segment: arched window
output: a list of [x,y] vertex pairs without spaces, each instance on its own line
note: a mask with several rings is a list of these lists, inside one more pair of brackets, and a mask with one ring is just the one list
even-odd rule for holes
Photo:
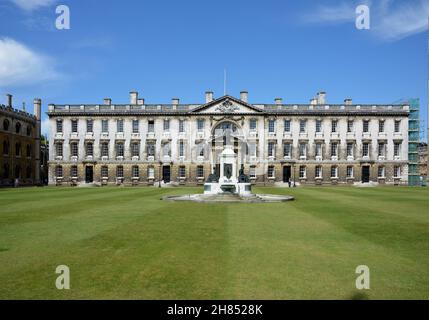
[[8,132],[9,128],[10,123],[8,119],[5,119],[3,122],[3,128],[6,132],[7,130]]
[[31,157],[31,145],[29,144],[27,144],[26,149],[26,155],[27,157]]
[[21,131],[21,125],[18,121],[18,123],[16,123],[16,128],[15,126],[16,132],[18,135]]
[[26,132],[27,130],[26,134],[27,132],[27,136],[31,136],[32,132],[32,129],[30,125],[28,125],[27,128]]
[[21,154],[21,145],[20,143],[16,143],[15,148],[15,156],[20,156]]
[[8,141],[4,141],[3,144],[3,154],[5,155],[9,155],[9,143]]

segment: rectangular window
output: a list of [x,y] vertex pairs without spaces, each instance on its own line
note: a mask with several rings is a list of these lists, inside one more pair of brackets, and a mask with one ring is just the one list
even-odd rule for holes
[[300,133],[305,133],[306,131],[306,120],[300,120]]
[[123,166],[118,166],[116,170],[116,177],[118,178],[122,178],[124,177],[124,173]]
[[251,119],[249,124],[250,130],[255,131],[257,127],[257,123],[256,119]]
[[315,178],[322,178],[322,167],[320,166],[316,166],[315,169]]
[[131,148],[132,146],[132,157],[138,157],[140,153],[140,144],[137,142],[133,142]]
[[78,174],[78,170],[77,166],[72,166],[70,170],[70,176],[73,178],[77,178]]
[[275,155],[275,143],[273,142],[269,142],[268,145],[268,156],[270,157],[274,157]]
[[331,131],[332,133],[336,133],[337,132],[337,128],[338,122],[337,120],[332,120],[331,125]]
[[255,166],[251,166],[249,171],[249,175],[251,179],[255,179],[256,177],[256,168]]
[[204,130],[205,121],[202,119],[198,119],[197,122],[197,128],[198,132],[203,132]]
[[338,149],[338,143],[331,143],[331,155],[332,157],[337,156],[338,152],[337,153]]
[[378,177],[380,178],[384,178],[385,176],[385,168],[381,166],[379,167],[378,168]]
[[269,120],[268,125],[269,134],[270,133],[274,133],[275,131],[275,120]]
[[179,178],[185,178],[186,176],[186,170],[185,166],[180,166],[179,169]]
[[154,179],[155,170],[154,167],[148,167],[148,178],[150,179]]
[[394,155],[395,157],[399,157],[400,155],[400,148],[401,144],[397,142],[395,142],[394,145]]
[[102,166],[101,169],[101,177],[104,178],[108,178],[108,167],[106,166]]
[[291,144],[289,143],[284,143],[283,147],[284,153],[284,157],[291,157]]
[[122,119],[118,119],[117,122],[117,133],[123,133],[124,131],[124,123]]
[[299,156],[302,157],[306,157],[306,144],[304,143],[300,143],[299,146]]
[[322,131],[322,121],[320,120],[316,120],[316,133],[321,133]]
[[133,120],[132,123],[132,128],[134,134],[139,133],[139,120]]
[[379,132],[382,133],[384,132],[385,125],[385,121],[384,120],[380,120],[379,123]]
[[273,166],[268,166],[268,177],[270,178],[274,178],[275,176],[275,167]]
[[72,144],[71,142],[71,156],[76,157],[78,157],[78,144],[77,142],[73,142]]
[[331,178],[337,178],[338,176],[338,167],[336,166],[331,166]]
[[63,131],[63,120],[58,119],[56,122],[56,129],[57,133],[62,133]]
[[61,142],[57,142],[56,145],[56,156],[58,157],[62,157],[63,155],[63,143]]
[[135,178],[139,178],[139,167],[137,166],[133,166],[132,169],[132,177]]
[[385,144],[383,143],[379,143],[378,146],[378,156],[384,156],[385,154]]
[[353,178],[353,167],[351,166],[347,166],[347,178]]
[[396,178],[400,178],[401,174],[401,171],[400,166],[394,166],[394,177]]
[[104,157],[108,157],[109,155],[109,144],[107,142],[103,142],[101,145],[101,156]]
[[116,156],[119,157],[123,157],[124,155],[124,144],[122,143],[117,143],[116,146]]
[[354,147],[353,143],[347,143],[347,156],[349,157],[353,157],[354,155],[354,151],[353,153],[354,149],[353,151],[354,148],[353,145]]
[[89,156],[93,156],[93,144],[92,142],[88,142],[86,145],[86,155]]
[[107,133],[109,132],[108,125],[108,120],[102,120],[102,133]]
[[204,178],[204,167],[202,166],[198,166],[197,169],[197,177],[200,178]]
[[179,155],[180,157],[184,157],[185,152],[184,151],[184,143],[185,142],[181,141],[179,143]]
[[56,166],[56,177],[58,178],[62,178],[63,176],[63,167],[61,166]]
[[148,142],[147,145],[147,156],[155,156],[155,147],[156,149],[155,143],[151,142]]
[[185,131],[185,121],[183,120],[179,120],[179,133],[184,133]]
[[368,133],[369,131],[369,120],[364,120],[363,123],[363,131],[364,133]]
[[299,169],[299,178],[306,178],[306,167],[304,166],[300,166]]
[[363,143],[362,154],[363,157],[368,157],[369,155],[369,143]]
[[315,156],[320,157],[322,156],[322,144],[320,143],[316,143],[316,149]]
[[89,133],[93,133],[93,121],[92,119],[88,119],[87,122],[87,132]]
[[149,133],[153,133],[155,130],[155,125],[154,120],[149,120],[148,123],[148,131]]
[[169,132],[170,130],[170,120],[166,119],[163,122],[163,129],[165,132]]
[[352,133],[353,132],[354,122],[353,120],[348,120],[347,123],[347,131],[348,133]]
[[284,121],[284,132],[291,132],[291,121],[287,119],[285,120]]
[[399,133],[400,131],[400,127],[401,121],[399,120],[395,120],[394,128],[395,132],[395,133]]
[[78,120],[72,120],[72,133],[77,133],[78,131]]

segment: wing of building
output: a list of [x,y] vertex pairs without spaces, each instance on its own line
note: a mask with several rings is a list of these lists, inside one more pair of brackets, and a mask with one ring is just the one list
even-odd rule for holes
[[325,184],[367,183],[394,184],[406,184],[408,173],[408,105],[367,105],[353,104],[352,99],[347,99],[341,104],[326,104],[326,93],[320,92],[307,104],[286,104],[278,97],[274,103],[262,104],[248,103],[248,93],[242,91],[239,98],[227,95],[215,99],[212,92],[206,92],[205,104],[183,104],[177,99],[173,99],[171,104],[146,104],[144,100],[139,98],[137,92],[131,92],[129,104],[113,104],[110,99],[105,99],[103,104],[63,105],[49,104],[50,131],[49,180],[50,185],[74,185],[82,183],[151,185],[157,183],[202,184],[211,172],[219,170],[218,157],[225,144],[233,144],[239,163],[250,177],[252,183],[267,185],[275,183]]

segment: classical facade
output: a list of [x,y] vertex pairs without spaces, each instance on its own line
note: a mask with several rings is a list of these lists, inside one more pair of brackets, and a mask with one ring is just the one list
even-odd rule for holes
[[12,103],[12,95],[7,95],[7,105],[0,105],[0,144],[1,148],[0,157],[0,186],[15,186],[36,185],[40,184],[40,161],[41,99],[34,99],[34,115],[22,110],[14,109]]
[[144,185],[171,183],[195,185],[202,184],[212,172],[219,171],[218,157],[226,145],[231,145],[237,156],[238,166],[243,166],[252,183],[266,185],[276,183],[295,184],[338,184],[355,183],[406,184],[408,172],[408,105],[367,105],[353,104],[352,99],[347,99],[341,104],[329,104],[325,102],[326,94],[321,92],[307,104],[285,104],[279,97],[271,104],[249,104],[247,92],[241,92],[240,99],[227,95],[215,99],[212,92],[207,92],[204,104],[183,104],[176,98],[169,104],[148,104],[135,92],[131,92],[129,104],[113,104],[110,99],[105,99],[103,104],[63,105],[49,104],[48,113],[50,124],[49,185],[76,185],[82,183]]

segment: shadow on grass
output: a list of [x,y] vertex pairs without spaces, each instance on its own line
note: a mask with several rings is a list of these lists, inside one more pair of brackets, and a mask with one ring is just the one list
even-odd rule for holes
[[347,299],[352,300],[370,300],[368,295],[366,293],[362,292],[356,292],[354,293]]

